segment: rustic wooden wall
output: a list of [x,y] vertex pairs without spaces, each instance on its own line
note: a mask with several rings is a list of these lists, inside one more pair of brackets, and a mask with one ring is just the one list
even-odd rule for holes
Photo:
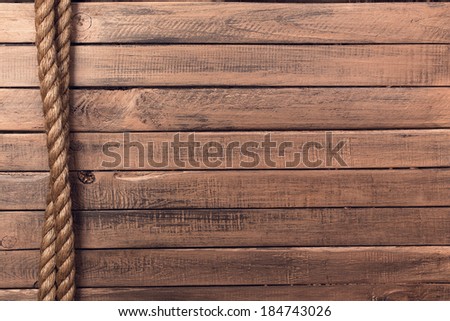
[[[366,4],[177,3],[82,3],[74,5],[71,126],[72,130],[71,162],[78,256],[78,298],[85,300],[418,300],[450,300],[450,4],[400,3]],[[36,297],[37,261],[47,182],[46,147],[36,71],[34,40],[33,4],[0,3],[0,299],[31,300]],[[309,141],[324,142],[327,131],[346,144],[341,152],[348,165],[344,168],[337,163],[313,169],[301,165],[288,169],[279,158],[274,169],[262,163],[250,169],[237,166],[179,168],[172,163],[166,168],[139,164],[135,148],[131,150],[129,166],[122,163],[114,169],[103,166],[105,142],[122,140],[124,132],[131,132],[130,138],[141,143],[170,141],[178,131],[185,137],[195,131],[198,142],[260,141],[270,131],[275,142],[292,141],[297,145]],[[233,152],[227,158],[237,165],[241,156]],[[254,151],[263,158],[264,149]]]

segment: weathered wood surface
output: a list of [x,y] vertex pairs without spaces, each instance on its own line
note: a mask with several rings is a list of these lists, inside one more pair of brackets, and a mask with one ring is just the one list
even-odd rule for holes
[[[241,0],[238,2],[246,2],[253,3],[251,2],[264,3],[377,3],[381,2],[385,3],[394,2],[406,2],[410,3],[421,2],[447,2],[447,0],[257,0]],[[239,1],[231,0],[168,0],[78,0],[72,2],[75,3],[103,2],[112,2],[110,3],[119,2],[138,2],[156,2],[154,3],[163,2],[226,2],[230,2],[235,3]],[[33,2],[32,0],[0,0],[0,3],[26,3]]]
[[[114,86],[303,86],[450,86],[450,45],[347,45],[343,46],[329,45],[189,45],[94,45],[92,46],[72,46],[72,55],[73,59],[71,74],[72,85],[85,87]],[[0,46],[0,87],[38,87],[36,68],[36,48],[31,46]]]
[[[333,301],[347,300],[384,301],[423,300],[450,300],[450,284],[444,284],[384,284],[380,285],[358,284],[350,284],[346,285],[306,285],[284,286],[228,286],[222,287],[218,286],[196,287],[156,287],[86,288],[77,288],[77,300],[106,301],[144,301],[148,300],[165,301],[183,301],[188,300],[211,301],[231,301],[235,300],[244,301],[262,300],[267,301],[289,301],[293,300],[304,301],[318,301],[322,300]],[[37,296],[37,289],[9,289],[0,291],[0,300],[35,300]]]
[[[226,132],[212,133],[208,132],[164,133],[128,133],[124,134],[98,133],[81,133],[73,134],[71,140],[71,168],[75,170],[158,170],[209,169],[274,169],[355,168],[450,167],[450,155],[444,151],[450,151],[450,130],[406,130],[384,131],[373,131],[285,132]],[[0,171],[37,171],[48,170],[48,159],[45,134],[0,134]],[[177,141],[184,143],[191,141],[192,153],[185,147],[177,149],[172,146]],[[272,145],[269,157],[264,143],[270,140]],[[334,154],[339,155],[334,159],[329,157]]]
[[[395,245],[450,245],[450,208],[357,208],[301,209],[253,209],[187,210],[81,211],[74,212],[76,227],[76,247],[86,249],[119,248],[229,247],[238,246],[324,246]],[[0,212],[0,250],[39,249],[43,211],[18,212]]]
[[[72,177],[76,228],[79,299],[274,300],[426,300],[448,300],[450,296],[450,171],[449,167],[450,89],[450,49],[449,4],[304,5],[294,4],[162,4],[87,4],[75,4],[72,86],[83,87],[72,92]],[[0,299],[35,299],[39,242],[48,178],[44,137],[43,132],[37,77],[32,4],[0,5],[0,81],[0,147],[0,289]],[[143,142],[171,140],[176,131],[203,131],[195,135],[202,142],[257,141],[270,130],[278,141],[323,141],[325,131],[333,129],[335,139],[349,140],[342,152],[349,168],[340,170],[270,170],[262,164],[251,170],[230,170],[180,171],[170,164],[171,171],[108,172],[100,165],[104,141],[120,139],[124,131],[132,131],[131,140]],[[154,166],[136,164],[136,149],[131,149],[131,165],[121,164],[117,170],[155,170]],[[229,157],[235,165],[240,156],[236,152]]]
[[[96,132],[204,130],[275,130],[312,129],[357,129],[380,128],[435,128],[450,127],[449,88],[221,88],[149,89],[138,88],[123,90],[72,90],[71,130]],[[43,117],[39,91],[35,89],[0,89],[0,131],[43,131]]]
[[[159,3],[112,3],[107,5],[92,3],[73,4],[73,43],[80,43],[450,43],[450,28],[447,20],[450,15],[450,5],[419,3],[406,5],[397,3],[364,5],[350,4],[300,4],[224,3],[220,4],[198,3],[175,4]],[[35,33],[34,20],[34,8],[32,4],[0,4],[0,30],[7,30],[0,34],[0,43],[19,43],[34,42]]]
[[[450,248],[446,246],[434,247],[343,247],[327,248],[315,247],[311,248],[209,249],[121,250],[86,250],[78,251],[77,262],[77,283],[79,287],[187,286],[192,285],[279,285],[302,284],[358,284],[433,283],[448,282],[450,275]],[[25,251],[0,251],[0,288],[32,288],[37,278],[39,250]]]
[[[136,209],[179,208],[267,208],[290,207],[368,207],[391,206],[450,206],[450,169],[374,170],[321,170],[301,171],[297,170],[195,171],[113,172],[87,172],[72,173],[73,199],[75,209]],[[49,174],[40,172],[1,172],[0,177],[0,210],[35,210],[44,208]]]

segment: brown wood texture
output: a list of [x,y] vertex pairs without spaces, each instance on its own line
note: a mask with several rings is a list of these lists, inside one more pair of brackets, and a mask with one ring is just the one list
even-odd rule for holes
[[[77,0],[72,3],[79,3],[102,2],[109,2],[113,3],[118,2],[131,2],[129,3],[138,2],[157,2],[194,2],[192,3],[201,2],[229,2],[233,3],[246,2],[250,3],[254,2],[261,3],[324,3],[377,3],[381,2],[385,3],[394,2],[394,3],[401,2],[415,3],[416,2],[437,2],[435,3],[444,2],[448,2],[448,0],[257,0],[259,1],[251,0],[241,0],[237,1],[231,0],[197,0],[193,1],[181,0]],[[0,3],[26,3],[33,2],[32,0],[0,0]]]
[[[259,130],[330,129],[405,128],[450,128],[449,88],[218,88],[150,89],[136,88],[124,90],[72,90],[71,130],[95,132],[205,130]],[[0,89],[0,131],[43,131],[43,117],[39,91],[35,89]]]
[[[450,131],[450,24],[450,3],[317,4],[229,3],[80,3],[74,5],[72,60],[71,172],[76,230],[78,300],[450,300]],[[33,4],[0,4],[0,143],[0,300],[35,300],[40,238],[48,179],[42,113],[37,80]],[[243,158],[237,150],[225,157],[232,165],[212,168],[203,164],[181,168],[172,163],[162,168],[138,161],[137,148],[132,147],[128,165],[123,161],[117,166],[105,167],[104,143],[123,141],[123,132],[131,132],[130,140],[142,143],[172,141],[178,130],[183,141],[193,131],[198,142],[262,142],[265,133],[278,143],[292,141],[295,146],[307,142],[324,142],[327,130],[333,134],[333,142],[346,141],[341,153],[348,166],[327,165],[311,170],[302,165],[286,170],[283,162],[292,158],[292,149],[276,160],[274,168],[261,162],[249,169],[238,165]],[[261,149],[255,149],[260,160],[266,153]],[[160,159],[161,149],[157,149],[154,159]]]
[[[200,171],[111,172],[84,172],[72,173],[73,199],[75,209],[133,209],[166,208],[247,208],[312,207],[360,207],[395,206],[450,206],[450,169],[376,170],[325,170],[303,171],[294,170]],[[44,208],[48,177],[48,173],[24,172],[1,172],[0,177],[0,210],[35,210]]]
[[[153,170],[214,169],[275,169],[356,168],[450,167],[450,156],[442,151],[450,150],[450,130],[408,130],[380,131],[373,131],[285,132],[224,132],[212,133],[208,132],[166,133],[128,133],[124,134],[98,133],[82,133],[72,134],[71,143],[71,168],[75,170]],[[48,170],[48,159],[45,134],[0,134],[0,171],[35,171]],[[187,148],[175,149],[171,147],[175,141],[186,142],[192,140],[193,153],[188,152]],[[264,143],[269,139],[274,144],[271,150],[269,159]],[[337,149],[338,158],[327,161],[332,153],[332,149]]]
[[[184,210],[152,210],[78,211],[74,213],[76,226],[76,248],[92,249],[113,248],[166,248],[256,246],[337,246],[382,245],[450,245],[450,208],[330,208],[328,209],[230,209],[208,210],[204,209]],[[39,249],[43,211],[0,212],[0,250]]]
[[[404,284],[379,285],[361,284],[352,284],[350,285],[307,285],[285,286],[241,286],[173,287],[97,288],[77,288],[77,300],[114,301],[144,301],[148,300],[167,301],[180,301],[191,300],[208,301],[215,300],[220,301],[247,300],[286,301],[297,300],[301,301],[340,300],[388,301],[409,300],[450,300],[450,284],[422,284],[418,285]],[[34,289],[12,289],[0,290],[0,300],[35,300],[38,292]]]
[[[73,43],[80,43],[315,43],[450,43],[450,28],[448,22],[450,11],[450,4],[438,4],[418,3],[406,5],[397,3],[385,4],[315,4],[227,3],[218,4],[204,3],[171,4],[163,3],[112,3],[107,5],[92,3],[81,3],[73,5]],[[0,42],[7,43],[33,42],[35,37],[34,16],[34,8],[32,4],[0,4],[0,30],[7,30],[0,34]],[[382,24],[379,17],[383,17]]]
[[[450,56],[449,45],[309,45],[302,46],[290,45],[108,45],[93,46],[72,46],[72,54],[73,60],[71,72],[72,85],[85,87],[116,86],[305,86],[450,86]],[[0,87],[38,87],[36,68],[36,48],[31,46],[0,46]]]
[[[150,286],[227,285],[280,285],[303,284],[353,284],[434,283],[447,282],[450,277],[450,248],[446,246],[428,247],[341,247],[327,248],[315,247],[311,248],[209,249],[109,250],[86,250],[78,251],[77,268],[77,283],[79,287]],[[0,251],[0,288],[32,288],[37,278],[39,251]]]

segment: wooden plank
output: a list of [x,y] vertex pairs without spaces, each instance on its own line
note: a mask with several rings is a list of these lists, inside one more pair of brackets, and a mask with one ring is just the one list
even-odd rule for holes
[[[314,5],[259,3],[224,3],[220,4],[202,3],[125,3],[111,3],[107,5],[92,3],[75,3],[73,7],[73,43],[450,43],[450,28],[447,20],[450,15],[450,5],[446,4],[437,5],[424,3],[404,4],[397,3],[364,5],[350,4],[312,4]],[[32,4],[0,4],[0,43],[19,43],[34,42],[35,33],[34,20],[34,8]],[[381,22],[378,17],[384,17]]]
[[[85,172],[71,173],[74,209],[142,209],[175,208],[268,208],[323,207],[442,206],[450,206],[450,169],[380,170],[312,170],[308,171],[288,170],[207,171],[101,172]],[[0,177],[0,210],[36,210],[45,208],[48,174],[40,172],[1,172]]]
[[78,298],[82,300],[210,300],[226,301],[241,300],[287,301],[292,300],[312,301],[331,300],[403,300],[450,300],[450,285],[446,284],[393,285],[359,285],[301,286],[247,286],[241,287],[237,286],[219,287],[168,287],[146,288],[128,288],[104,289],[100,288],[86,289],[79,289]]
[[[450,150],[450,130],[408,130],[382,131],[378,131],[276,132],[229,132],[213,133],[209,132],[165,133],[128,133],[122,134],[100,133],[81,133],[73,134],[71,140],[71,168],[75,170],[152,170],[215,169],[304,169],[327,168],[393,168],[426,167],[450,167],[450,155],[444,152]],[[45,134],[0,134],[0,171],[35,171],[48,170],[48,156]],[[190,141],[191,151],[185,146],[181,148],[174,147],[174,143],[186,144]],[[269,140],[274,146],[269,150],[264,146]]]
[[[72,90],[71,131],[115,132],[120,131],[235,130],[257,130],[334,129],[389,128],[435,128],[450,127],[450,110],[447,105],[450,100],[450,88],[227,88],[149,89],[138,88],[123,90]],[[39,91],[34,89],[0,89],[0,130],[9,131],[43,131],[43,123],[42,106]]]
[[0,202],[1,206],[10,209],[18,209],[23,206],[26,209],[45,209],[46,185],[48,188],[48,174],[44,173],[8,173],[3,175],[0,174]]
[[38,290],[34,289],[8,289],[4,290],[0,290],[0,301],[33,301],[37,300],[37,294]]
[[[344,46],[328,45],[311,46],[281,45],[113,45],[96,46],[72,46],[72,85],[89,87],[148,86],[350,86],[450,86],[450,64],[449,45],[348,45]],[[38,86],[36,67],[36,48],[31,46],[0,46],[0,87],[33,87]]]
[[[78,252],[77,269],[77,283],[79,287],[187,286],[200,285],[267,285],[314,284],[350,284],[432,283],[447,282],[450,278],[450,247],[416,247],[358,247],[314,248],[213,249],[122,250],[86,250]],[[31,288],[36,281],[37,275],[39,251],[0,251],[0,288]]]
[[[217,247],[248,246],[347,246],[372,245],[450,245],[450,208],[332,208],[330,209],[268,209],[168,210],[102,211],[78,211],[74,213],[75,220],[76,248],[100,249],[111,248]],[[31,212],[0,212],[0,250],[39,249],[43,216],[43,211]]]
[[[271,3],[374,3],[381,2],[385,3],[394,2],[429,2],[429,0],[259,0],[256,2],[260,3],[268,2]],[[181,0],[78,0],[73,3],[84,2],[88,3],[91,2],[154,2],[215,2],[228,2],[221,0],[197,0],[193,1]],[[32,0],[0,0],[0,3],[26,3],[33,2]],[[431,0],[431,2],[447,2],[447,0]],[[254,0],[249,0],[245,2],[255,2]]]
[[[261,300],[268,301],[319,301],[323,300],[332,301],[346,300],[383,301],[400,301],[407,300],[420,301],[424,300],[431,301],[450,300],[450,284],[394,284],[380,285],[358,284],[349,284],[347,285],[307,285],[285,286],[228,286],[222,287],[218,286],[196,287],[167,287],[103,288],[77,288],[77,300],[90,301],[174,301],[196,300],[201,301],[257,301]],[[37,299],[37,289],[9,289],[0,291],[0,300],[16,301],[31,301]]]

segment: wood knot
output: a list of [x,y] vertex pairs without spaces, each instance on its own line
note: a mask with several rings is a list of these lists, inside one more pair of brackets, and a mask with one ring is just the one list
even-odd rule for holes
[[15,237],[9,236],[5,236],[1,241],[1,243],[0,243],[3,248],[9,249],[13,248],[16,244],[17,242],[17,238]]
[[76,13],[72,18],[72,24],[76,32],[82,32],[88,30],[92,25],[92,19],[88,14],[82,13]]
[[83,146],[82,142],[75,140],[71,141],[69,148],[71,150],[69,151],[78,152],[83,150]]
[[418,300],[418,298],[410,297],[408,293],[408,292],[405,291],[401,289],[397,290],[394,290],[383,293],[379,295],[372,295],[371,301],[401,301]]
[[78,179],[84,184],[91,184],[95,182],[95,176],[93,172],[91,171],[81,171],[79,172],[78,173]]

